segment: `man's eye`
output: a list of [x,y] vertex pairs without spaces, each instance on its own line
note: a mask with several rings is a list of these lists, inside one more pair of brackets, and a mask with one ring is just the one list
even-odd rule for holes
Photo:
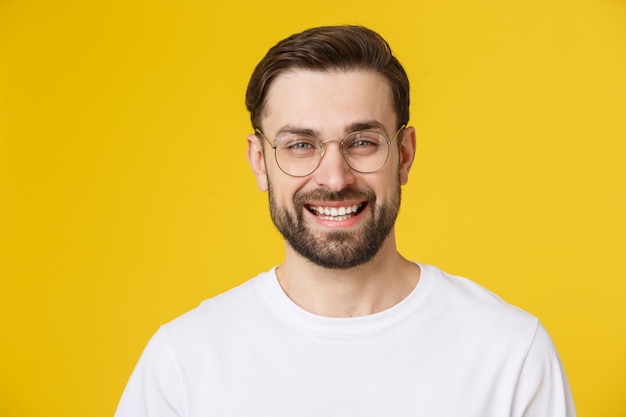
[[279,144],[280,149],[291,154],[295,154],[302,155],[311,154],[317,151],[318,147],[318,142],[314,138],[304,137],[300,136],[300,137],[287,138],[286,140],[281,141],[280,146]]
[[356,140],[349,146],[354,147],[366,147],[377,146],[378,144],[371,140],[365,139],[359,139],[357,140]]
[[305,150],[313,148],[314,146],[312,143],[308,142],[294,142],[289,145],[289,148],[293,150]]
[[355,154],[368,154],[377,152],[380,147],[381,141],[378,135],[372,134],[361,134],[356,135],[344,144],[344,148],[350,153]]

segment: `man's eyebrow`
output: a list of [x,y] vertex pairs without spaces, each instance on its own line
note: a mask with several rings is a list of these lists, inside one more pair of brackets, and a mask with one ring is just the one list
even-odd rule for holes
[[318,137],[319,133],[314,129],[300,127],[292,125],[285,125],[280,128],[274,136],[279,137],[290,134],[297,134]]
[[[384,124],[376,120],[366,120],[352,123],[346,126],[344,130],[345,136],[355,131],[368,130],[380,130],[385,134],[389,133],[387,132]],[[318,130],[311,128],[307,128],[294,125],[284,125],[275,133],[275,137],[279,137],[290,134],[297,134],[310,136],[320,138],[320,133]]]
[[384,124],[376,120],[367,120],[369,121],[357,122],[353,123],[347,126],[345,131],[346,135],[353,132],[357,131],[366,130],[380,130],[387,135],[387,132]]

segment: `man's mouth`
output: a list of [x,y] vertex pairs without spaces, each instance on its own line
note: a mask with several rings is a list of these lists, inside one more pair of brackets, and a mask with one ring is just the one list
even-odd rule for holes
[[347,206],[331,206],[307,205],[306,208],[320,219],[334,221],[342,221],[348,219],[357,215],[361,212],[365,205],[365,203],[356,204]]

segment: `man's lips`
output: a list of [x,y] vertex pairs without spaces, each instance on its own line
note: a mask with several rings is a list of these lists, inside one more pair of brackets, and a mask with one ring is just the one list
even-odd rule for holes
[[361,212],[365,205],[365,203],[356,203],[358,204],[346,205],[345,206],[337,205],[330,206],[310,204],[306,205],[306,209],[321,219],[333,221],[343,221],[355,216]]

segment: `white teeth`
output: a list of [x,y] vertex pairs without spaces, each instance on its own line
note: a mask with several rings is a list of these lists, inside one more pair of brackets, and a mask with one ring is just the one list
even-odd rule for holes
[[350,218],[352,214],[357,212],[362,205],[361,203],[356,205],[341,207],[331,207],[313,206],[309,206],[311,210],[317,212],[320,217],[327,220],[341,221]]

